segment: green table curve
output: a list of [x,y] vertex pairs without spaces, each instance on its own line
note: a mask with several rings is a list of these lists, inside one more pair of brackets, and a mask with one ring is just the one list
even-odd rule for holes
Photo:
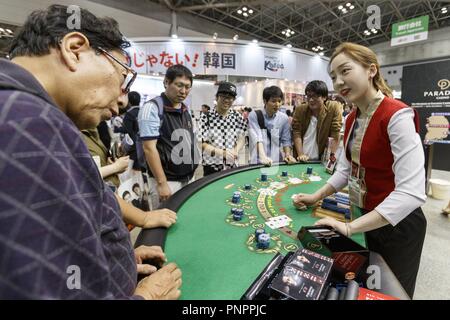
[[[271,204],[271,213],[287,214],[293,220],[291,229],[296,232],[303,226],[312,226],[317,219],[311,216],[311,209],[304,211],[297,211],[292,204],[291,195],[299,192],[312,193],[325,184],[330,175],[326,173],[324,167],[318,164],[299,164],[290,166],[284,165],[270,168],[252,169],[227,176],[214,181],[191,195],[179,208],[177,223],[168,230],[165,251],[169,261],[176,262],[183,272],[182,299],[239,299],[276,253],[275,249],[284,254],[301,246],[300,242],[276,230],[264,227],[272,235],[271,246],[268,251],[257,250],[252,237],[256,226],[263,225],[265,221],[257,207],[257,195],[255,187],[262,187],[259,181],[262,170],[268,174],[269,180],[284,182],[289,178],[281,177],[281,171],[288,171],[290,178],[306,178],[305,173],[308,166],[313,167],[314,174],[322,177],[321,181],[292,185],[281,191],[281,196],[268,196],[264,199],[267,208]],[[230,216],[231,200],[234,191],[242,191],[242,197],[247,205],[246,215],[242,222],[235,223],[245,226],[236,226]],[[353,236],[354,240],[365,246],[364,235],[358,234]],[[250,195],[244,192],[244,184],[250,184],[254,187]]]

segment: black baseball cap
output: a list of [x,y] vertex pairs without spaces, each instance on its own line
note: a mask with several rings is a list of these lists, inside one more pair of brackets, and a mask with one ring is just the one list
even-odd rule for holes
[[225,94],[229,94],[236,98],[237,94],[237,90],[235,85],[229,82],[220,82],[219,85],[218,89],[217,94],[223,93]]

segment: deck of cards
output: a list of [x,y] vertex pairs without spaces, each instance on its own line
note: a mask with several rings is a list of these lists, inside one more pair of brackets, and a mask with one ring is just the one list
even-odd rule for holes
[[288,226],[292,221],[292,219],[286,215],[282,215],[274,217],[273,217],[267,220],[265,223],[268,226],[272,229],[277,229],[279,228]]

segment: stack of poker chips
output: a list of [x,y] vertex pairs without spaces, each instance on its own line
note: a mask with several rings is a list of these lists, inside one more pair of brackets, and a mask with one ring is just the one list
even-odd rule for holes
[[[268,249],[270,245],[270,235],[266,233],[264,229],[257,229],[255,232],[257,244],[257,248],[260,249]],[[259,231],[257,234],[258,230],[263,230],[261,231],[263,232]]]
[[313,168],[311,167],[307,167],[306,175],[307,173],[307,175],[311,175],[313,172]]
[[237,204],[240,202],[241,196],[240,192],[238,191],[237,191],[233,193],[232,199],[232,203]]
[[288,171],[282,171],[282,175],[283,177],[287,177],[288,175]]
[[267,174],[261,174],[261,181],[265,182],[266,180],[267,182],[268,176]]
[[324,209],[333,211],[340,214],[344,215],[346,220],[351,220],[350,205],[349,198],[348,194],[343,194],[345,193],[338,192],[331,196],[324,198],[322,202],[321,207]]
[[259,228],[255,230],[255,237],[257,244],[257,248],[260,249],[265,249],[269,248],[270,242],[270,235],[266,233],[265,229]]
[[248,184],[245,184],[244,189],[247,190],[251,190],[252,189],[252,185]]
[[244,210],[240,208],[233,208],[231,209],[231,213],[233,216],[233,220],[236,221],[241,221],[244,215]]

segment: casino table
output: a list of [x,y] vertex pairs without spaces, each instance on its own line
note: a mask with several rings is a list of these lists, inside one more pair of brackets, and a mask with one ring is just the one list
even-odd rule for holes
[[[303,226],[312,226],[318,219],[311,216],[312,210],[300,211],[293,206],[291,196],[297,193],[312,193],[324,185],[330,176],[320,163],[309,164],[277,165],[268,168],[256,165],[245,166],[221,172],[199,179],[177,192],[167,201],[161,205],[177,212],[177,223],[168,229],[162,228],[142,230],[138,237],[135,245],[159,245],[164,248],[168,261],[177,263],[183,273],[182,295],[180,299],[239,299],[277,253],[285,254],[302,247],[297,237],[298,230]],[[270,246],[266,249],[257,249],[254,232],[258,228],[264,228],[270,235]],[[266,223],[268,218],[286,214],[292,220],[288,226],[272,230]],[[240,221],[234,221],[230,210],[234,207],[244,209],[244,218]],[[364,234],[355,234],[352,239],[362,245],[366,246]],[[239,204],[232,203],[232,196],[237,190],[242,194]],[[261,173],[267,174],[267,182],[261,181]],[[306,174],[307,167],[312,167],[313,171],[311,175]],[[245,190],[245,184],[251,184],[251,190]],[[283,171],[289,172],[287,177],[282,176]],[[391,276],[389,282],[395,282],[396,278]],[[402,288],[397,287],[396,291],[402,292]]]

